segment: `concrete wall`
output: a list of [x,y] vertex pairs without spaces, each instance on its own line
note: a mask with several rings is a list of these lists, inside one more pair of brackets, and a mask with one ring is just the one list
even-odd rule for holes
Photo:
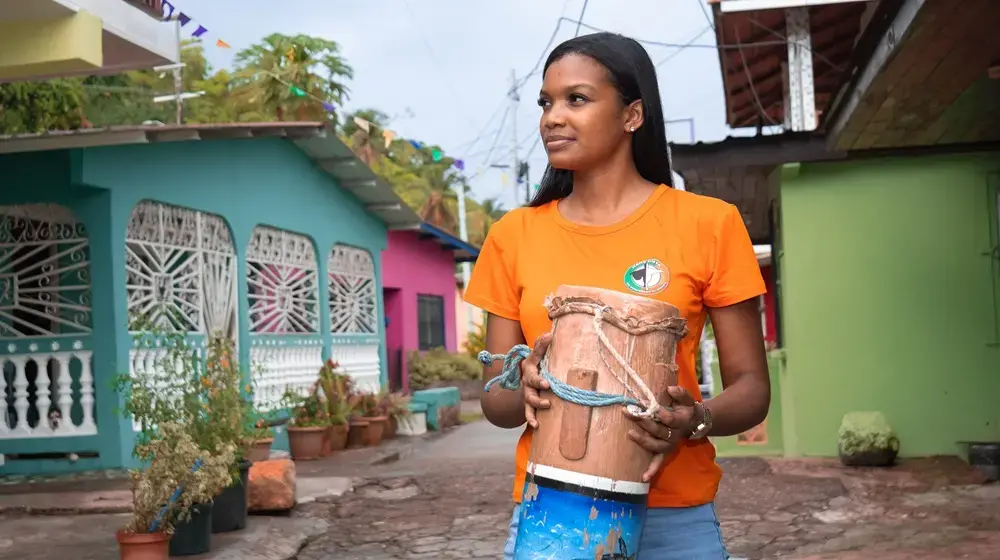
[[786,455],[835,456],[837,431],[844,413],[854,410],[879,410],[886,414],[901,438],[901,455],[962,454],[962,440],[1000,440],[1000,316],[998,312],[1000,268],[989,252],[997,245],[995,192],[1000,164],[1000,153],[860,160],[786,167],[780,190],[781,230],[775,258],[779,259],[782,324],[786,362],[781,380]]
[[419,331],[417,298],[419,294],[442,296],[444,303],[444,331],[445,348],[451,352],[456,351],[456,311],[454,294],[456,290],[454,253],[429,239],[421,239],[418,231],[393,231],[388,233],[388,246],[382,254],[383,270],[383,286],[393,305],[389,310],[390,330],[393,334],[388,341],[388,355],[393,358],[402,349],[402,382],[404,387],[408,387],[408,376],[405,365],[406,357],[411,351],[419,349]]

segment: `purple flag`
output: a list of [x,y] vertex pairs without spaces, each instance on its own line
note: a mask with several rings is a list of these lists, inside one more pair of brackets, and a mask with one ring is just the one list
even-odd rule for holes
[[199,25],[197,30],[192,34],[192,37],[200,37],[209,31],[203,26]]
[[169,8],[169,12],[164,15],[164,20],[170,19],[174,12],[176,8],[172,3],[167,0],[163,0],[162,4],[164,8]]
[[322,105],[325,110],[329,112],[335,112],[336,108],[335,106],[327,102],[323,102]]
[[178,19],[180,22],[181,27],[183,27],[188,24],[191,20],[191,18],[184,13],[183,12],[179,14]]
[[455,159],[454,165],[458,170],[464,171],[465,167],[464,161],[460,159],[456,160]]

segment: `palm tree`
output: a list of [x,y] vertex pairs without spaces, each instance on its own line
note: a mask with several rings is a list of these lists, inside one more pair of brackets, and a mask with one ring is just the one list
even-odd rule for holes
[[281,122],[290,112],[299,120],[327,120],[331,117],[322,104],[307,96],[296,95],[291,89],[291,85],[317,98],[340,105],[349,93],[343,79],[353,77],[353,71],[340,54],[337,42],[301,34],[293,36],[272,34],[265,37],[259,42],[237,53],[235,60],[240,91],[250,101],[263,107],[265,111]]
[[484,199],[480,204],[483,212],[493,220],[499,220],[507,211],[498,200],[496,197]]

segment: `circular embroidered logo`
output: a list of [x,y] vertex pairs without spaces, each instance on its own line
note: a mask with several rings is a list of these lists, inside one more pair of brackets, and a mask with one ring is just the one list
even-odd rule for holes
[[658,259],[648,259],[637,263],[628,268],[624,276],[624,283],[629,290],[644,295],[656,294],[666,289],[669,282],[669,271]]

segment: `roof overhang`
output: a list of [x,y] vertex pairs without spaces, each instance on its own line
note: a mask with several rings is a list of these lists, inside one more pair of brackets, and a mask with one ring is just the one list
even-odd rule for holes
[[288,140],[309,157],[321,169],[333,178],[340,187],[356,196],[364,205],[366,210],[384,222],[389,229],[411,229],[420,226],[421,221],[417,214],[397,196],[390,185],[378,176],[353,153],[336,135],[328,124],[317,122],[272,122],[264,123],[211,124],[127,127],[115,127],[51,132],[0,137],[0,154],[91,148],[105,146],[230,139],[281,138]]
[[786,163],[845,159],[848,154],[829,152],[822,138],[807,132],[790,132],[781,134],[749,137],[731,137],[716,143],[672,144],[671,151],[675,170],[683,177],[686,191],[722,199],[734,205],[739,209],[753,243],[766,244],[771,243],[770,201],[780,167]]
[[455,257],[455,262],[475,262],[479,256],[480,248],[470,243],[463,241],[453,234],[443,229],[426,222],[422,222],[416,228],[409,228],[419,232],[422,238],[429,239],[446,249],[452,251]]
[[180,37],[175,23],[162,21],[155,12],[158,0],[0,0],[0,82],[38,80],[60,77],[110,74],[176,62]]
[[864,150],[874,148],[906,148],[1000,141],[1000,11],[995,0],[881,0],[871,19],[871,23],[857,42],[849,74],[840,88],[836,100],[820,126],[827,133],[832,148],[840,150]]
[[813,62],[816,114],[822,115],[833,98],[845,74],[855,40],[863,26],[863,15],[871,0],[709,0],[712,8],[724,88],[727,124],[732,128],[765,127],[784,124],[785,87],[788,51],[785,9],[804,8],[809,9]]

